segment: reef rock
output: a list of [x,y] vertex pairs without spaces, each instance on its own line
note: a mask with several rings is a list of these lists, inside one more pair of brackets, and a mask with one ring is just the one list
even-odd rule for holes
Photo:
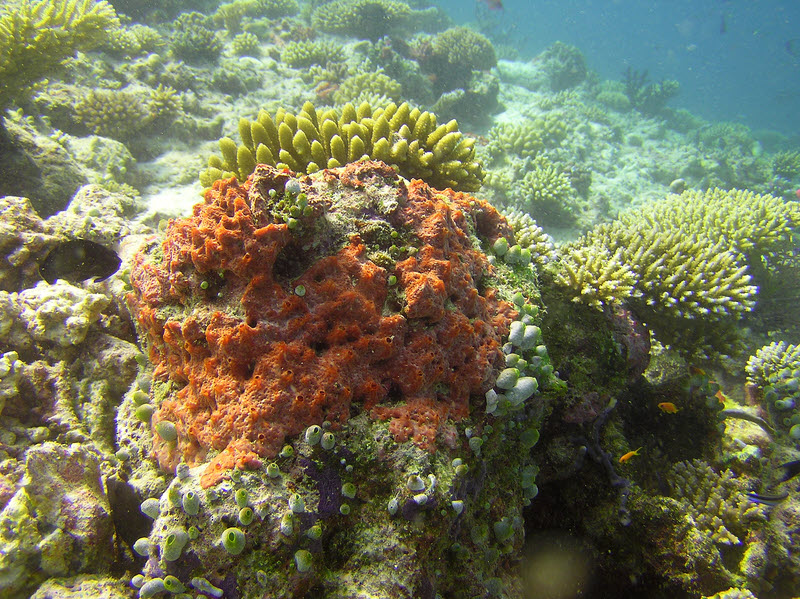
[[102,483],[99,457],[90,452],[53,443],[45,443],[27,451],[23,476],[15,492],[0,512],[0,556],[0,597],[23,596],[48,577],[66,575],[73,572],[96,571],[109,567],[115,555],[113,542],[114,532],[108,500]]
[[[546,407],[541,394],[553,372],[540,338],[529,264],[494,264],[486,252],[498,240],[515,243],[509,224],[486,202],[453,190],[438,191],[419,181],[406,182],[384,163],[364,161],[306,176],[262,165],[241,185],[233,179],[215,182],[190,217],[169,222],[163,242],[151,241],[134,258],[129,301],[154,365],[152,382],[126,399],[119,416],[122,445],[152,440],[152,452],[161,468],[177,475],[163,496],[145,501],[143,511],[157,520],[151,535],[136,542],[148,562],[137,582],[149,591],[174,578],[200,591],[212,587],[230,597],[302,596],[313,589],[327,597],[385,596],[422,597],[468,589],[470,597],[490,592],[519,597],[517,564],[505,556],[523,545],[522,507],[536,492],[534,466],[527,461]],[[147,459],[134,451],[128,466],[135,470]]]

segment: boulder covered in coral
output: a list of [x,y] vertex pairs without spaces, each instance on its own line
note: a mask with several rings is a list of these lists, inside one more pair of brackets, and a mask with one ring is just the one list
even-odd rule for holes
[[174,423],[179,432],[178,444],[157,443],[161,464],[173,467],[181,458],[192,464],[204,461],[210,450],[226,451],[241,466],[254,457],[275,457],[287,437],[326,420],[340,427],[354,413],[365,411],[391,420],[390,428],[398,442],[412,438],[420,447],[433,448],[446,420],[468,417],[471,396],[482,396],[491,386],[495,372],[503,365],[501,345],[516,310],[483,283],[490,266],[485,255],[474,247],[471,235],[483,235],[489,242],[512,231],[491,206],[456,192],[436,192],[418,180],[408,185],[382,163],[356,163],[312,179],[262,165],[242,186],[231,180],[216,183],[192,217],[171,222],[161,251],[141,252],[131,272],[135,292],[130,303],[150,342],[157,378],[172,383],[154,418]]
[[[505,219],[486,202],[453,190],[437,191],[418,179],[408,183],[382,162],[363,161],[305,176],[261,164],[242,185],[233,178],[216,182],[190,217],[169,222],[163,241],[153,240],[135,257],[129,303],[155,367],[148,397],[141,393],[120,414],[129,421],[125,435],[152,439],[152,452],[163,470],[178,474],[167,493],[142,506],[156,521],[152,534],[138,544],[148,561],[139,583],[155,585],[167,573],[186,584],[213,571],[206,583],[247,595],[295,596],[324,587],[330,596],[358,596],[349,580],[377,596],[416,597],[468,587],[472,596],[508,585],[509,596],[515,596],[515,562],[502,557],[522,545],[522,508],[536,492],[529,449],[536,442],[546,403],[540,391],[553,375],[537,324],[536,289],[517,285],[531,265],[496,263],[485,251],[499,241],[514,243],[514,234]],[[392,556],[392,567],[361,563],[358,555]],[[452,567],[438,568],[440,560],[453,560]]]

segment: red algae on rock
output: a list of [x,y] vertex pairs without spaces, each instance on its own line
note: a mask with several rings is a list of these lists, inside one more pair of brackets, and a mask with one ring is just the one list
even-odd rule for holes
[[287,437],[327,420],[335,430],[357,413],[367,411],[372,418],[387,420],[395,440],[434,450],[448,420],[457,421],[468,416],[473,402],[481,403],[503,363],[502,342],[517,311],[483,283],[492,267],[479,245],[513,234],[503,218],[486,202],[452,190],[436,191],[420,181],[406,182],[380,162],[360,162],[307,177],[261,165],[243,185],[231,180],[216,182],[190,217],[169,222],[162,246],[143,248],[135,259],[129,305],[146,336],[157,382],[170,383],[157,405],[152,424],[166,420],[176,425],[177,442],[167,442],[155,435],[155,453],[162,467],[174,467],[182,458],[190,464],[206,462],[216,452],[206,479],[212,485],[217,473],[234,466],[254,466],[279,452]]

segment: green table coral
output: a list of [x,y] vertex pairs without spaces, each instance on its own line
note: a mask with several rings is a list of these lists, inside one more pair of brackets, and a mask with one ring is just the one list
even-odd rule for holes
[[268,164],[303,173],[311,173],[324,168],[333,168],[365,158],[382,161],[396,166],[403,177],[421,179],[436,188],[472,191],[479,189],[483,178],[482,166],[474,158],[475,139],[462,136],[455,119],[440,126],[432,113],[413,108],[407,103],[389,105],[384,108],[374,108],[364,101],[358,108],[348,103],[340,111],[333,109],[318,112],[311,103],[306,103],[296,116],[279,108],[274,117],[262,110],[255,121],[242,118],[238,126],[242,144],[226,137],[220,140],[221,156],[211,156],[208,167],[200,176],[201,184],[209,186],[216,180],[233,176],[243,182],[258,164]]
[[35,82],[55,71],[65,60],[79,50],[84,51],[97,47],[106,41],[112,31],[121,26],[112,6],[107,1],[83,0],[42,0],[35,2],[20,0],[6,3],[0,14],[0,108],[4,108],[28,92]]

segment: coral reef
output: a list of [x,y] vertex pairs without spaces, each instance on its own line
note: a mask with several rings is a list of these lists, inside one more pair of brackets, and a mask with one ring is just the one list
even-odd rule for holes
[[143,231],[140,225],[131,225],[125,204],[131,200],[110,194],[97,187],[86,187],[74,197],[69,209],[41,221],[24,198],[3,197],[4,214],[2,239],[3,287],[0,296],[0,456],[0,520],[0,553],[5,556],[0,567],[3,597],[28,596],[47,578],[106,570],[118,556],[114,542],[114,526],[105,482],[113,452],[115,407],[137,374],[140,352],[133,341],[133,332],[126,315],[119,313],[117,301],[125,288],[123,271],[101,284],[89,283],[82,287],[59,281],[51,286],[39,281],[37,263],[61,240],[80,235],[102,241],[116,241],[122,236]]
[[258,0],[258,13],[270,19],[274,19],[296,15],[300,9],[298,2],[295,0]]
[[658,83],[648,82],[648,74],[646,70],[642,72],[628,67],[624,74],[625,92],[632,106],[646,116],[657,116],[662,113],[668,100],[678,94],[680,87],[679,82],[672,80],[664,80]]
[[258,57],[261,52],[259,39],[253,34],[246,31],[235,36],[231,43],[231,49],[235,56],[245,56]]
[[778,152],[773,158],[773,172],[777,175],[791,180],[800,176],[800,151],[788,151]]
[[[748,482],[745,478],[737,476],[729,470],[719,473],[702,459],[676,463],[669,475],[672,492],[680,505],[679,509],[683,522],[678,523],[673,532],[675,549],[680,557],[672,559],[669,567],[670,575],[678,580],[685,579],[687,566],[700,562],[707,565],[708,569],[695,579],[682,583],[704,593],[729,586],[753,586],[756,590],[762,583],[768,561],[768,537],[763,533],[767,523],[766,508],[750,501],[745,494]],[[731,551],[730,547],[737,547],[738,551]]]
[[38,132],[33,118],[24,116],[20,110],[15,112],[8,111],[0,126],[0,196],[7,195],[27,198],[38,213],[45,217],[62,210],[79,187],[87,183],[87,177],[75,159],[55,140]]
[[408,178],[417,177],[436,187],[468,191],[479,189],[483,176],[481,165],[474,158],[474,139],[462,137],[455,120],[439,126],[434,115],[411,107],[406,103],[373,109],[367,102],[356,107],[347,103],[340,112],[333,109],[320,112],[307,102],[296,116],[279,109],[273,117],[261,110],[256,121],[240,119],[239,130],[243,145],[237,145],[230,137],[219,140],[222,157],[212,156],[209,160],[209,168],[200,175],[201,183],[206,186],[224,177],[235,176],[243,182],[258,164],[284,166],[298,172],[312,173],[322,168],[333,168],[365,157],[389,162],[398,168],[400,174]]
[[434,104],[433,109],[435,113],[441,115],[442,119],[453,118],[475,123],[479,123],[487,120],[488,116],[498,111],[499,79],[492,73],[474,70],[465,87],[443,93]]
[[516,182],[513,190],[509,193],[515,205],[536,216],[539,221],[545,224],[555,226],[566,226],[572,218],[573,204],[570,197],[573,192],[572,186],[569,178],[547,159],[542,156],[537,156],[529,165],[528,169],[520,181]]
[[632,105],[630,100],[624,92],[624,86],[619,86],[621,89],[615,87],[607,86],[600,91],[595,98],[598,102],[609,108],[618,112],[624,113],[630,111]]
[[78,448],[47,442],[29,450],[26,456],[21,484],[12,497],[5,501],[0,514],[4,525],[0,529],[0,544],[4,557],[0,565],[0,578],[3,582],[3,594],[8,597],[21,596],[48,578],[109,568],[115,556],[113,541],[114,528],[107,496],[101,480],[100,461],[97,456]]
[[[382,106],[399,101],[402,95],[402,85],[381,71],[377,72],[364,72],[348,77],[341,82],[338,88],[333,94],[334,101],[338,104],[351,103],[357,107],[361,104],[366,96],[370,96],[383,98]],[[379,108],[375,102],[368,102],[372,106]]]
[[800,347],[781,341],[771,343],[760,348],[747,360],[746,369],[749,382],[761,391],[762,403],[773,425],[794,440],[800,439],[800,370]]
[[766,521],[766,511],[764,507],[748,500],[745,494],[747,487],[746,481],[739,479],[729,470],[719,474],[707,463],[700,460],[689,462],[680,462],[674,465],[669,477],[674,495],[693,522],[697,534],[707,537],[716,545],[738,545],[746,541],[750,530],[755,527],[763,527]]
[[749,128],[741,123],[727,122],[718,122],[701,127],[695,134],[698,143],[708,150],[720,150],[727,154],[740,155],[752,155],[756,143]]
[[515,238],[518,244],[524,248],[528,248],[531,253],[533,263],[543,267],[556,258],[557,254],[554,241],[536,222],[530,215],[518,209],[503,210],[503,215],[514,230]]
[[155,88],[89,89],[75,105],[73,119],[80,125],[95,134],[130,143],[141,137],[143,132],[159,127],[167,127],[184,113],[182,96],[171,87],[160,84]]
[[95,134],[105,136],[124,141],[133,137],[149,124],[152,117],[147,105],[142,102],[144,95],[135,91],[94,89],[88,92],[75,106],[75,120]]
[[[0,597],[142,597],[544,597],[562,558],[576,593],[613,597],[793,597],[798,595],[800,510],[793,481],[780,483],[800,439],[800,351],[794,344],[798,290],[796,139],[666,108],[677,83],[654,84],[632,69],[622,81],[600,81],[576,47],[557,43],[529,61],[511,15],[479,3],[474,26],[459,27],[423,0],[164,0],[115,0],[123,27],[105,1],[10,0],[0,12],[0,313]],[[40,283],[60,249],[77,245],[122,262],[106,281]],[[197,157],[212,150],[226,132],[202,177],[204,202],[198,205]],[[745,492],[777,496],[768,509],[747,500]],[[462,193],[482,186],[481,199]]]
[[[286,437],[327,419],[341,425],[358,404],[367,412],[386,399],[390,388],[415,401],[418,410],[441,412],[440,418],[466,416],[468,397],[486,385],[499,354],[492,354],[492,337],[480,340],[488,331],[473,330],[466,320],[444,310],[444,299],[449,297],[467,313],[504,331],[500,315],[509,310],[468,290],[447,286],[478,279],[483,267],[471,263],[469,244],[447,234],[404,260],[395,239],[372,226],[369,231],[326,231],[325,222],[356,221],[361,217],[323,204],[325,194],[305,180],[305,207],[286,206],[288,213],[275,222],[275,210],[288,203],[266,192],[295,180],[261,166],[242,190],[224,180],[208,193],[207,208],[194,219],[171,224],[160,267],[140,256],[131,277],[139,295],[131,303],[153,346],[153,356],[176,383],[186,385],[179,397],[163,402],[156,419],[176,421],[181,432],[178,447],[159,447],[162,463],[169,464],[182,456],[194,463],[211,448],[236,450],[234,440],[241,439],[258,456],[274,457]],[[408,235],[429,239],[425,229],[408,229],[425,225],[435,204],[423,208],[427,192],[416,183],[406,194],[400,184],[400,197],[370,208]],[[241,321],[219,312],[164,319],[176,306],[191,305],[190,295],[226,297],[225,289],[241,290],[225,301],[244,304],[245,313]],[[376,251],[397,265],[389,271],[368,259],[365,247],[354,238],[338,252],[313,264],[315,248],[326,249],[355,234],[386,237]],[[214,222],[233,209],[227,231],[262,231],[254,239],[264,239],[246,250],[253,263],[238,256],[241,241],[216,239]],[[293,253],[292,247],[305,247],[307,270],[295,268],[290,281],[282,282],[275,264],[280,255]],[[325,178],[345,185],[355,177],[394,177],[392,171],[365,163]],[[437,432],[398,428],[409,417],[400,409],[391,428],[399,438],[411,433],[417,442],[428,447]],[[209,243],[230,248],[227,254],[196,252],[190,239],[208,229]],[[441,384],[450,389],[448,407],[429,404],[433,389]],[[304,371],[275,378],[268,374],[275,368],[287,368],[297,360],[305,364]],[[448,265],[449,253],[442,253],[443,243],[455,251],[456,244],[463,246],[459,267]],[[249,405],[261,416],[247,424],[232,412]],[[377,309],[387,301],[388,290],[398,303],[395,314],[383,317]],[[467,369],[448,360],[451,354],[475,356]],[[221,412],[191,411],[185,407],[207,405],[208,396]],[[424,321],[439,326],[421,335],[414,323]],[[195,353],[184,354],[184,339],[193,334]],[[164,285],[175,287],[173,292],[151,294]],[[446,338],[457,345],[448,350],[442,344]],[[195,336],[210,327],[204,342]],[[398,408],[380,408],[387,416]],[[218,422],[210,429],[201,422]],[[446,280],[435,273],[447,270]],[[289,338],[278,330],[294,331]],[[387,287],[389,275],[397,281]],[[262,306],[254,298],[264,297]]]
[[566,138],[566,126],[558,112],[551,112],[543,116],[522,120],[516,123],[501,123],[495,126],[489,131],[488,142],[484,150],[491,161],[498,162],[512,157],[529,158],[535,158],[544,148],[556,148]]
[[463,26],[448,29],[429,38],[418,41],[412,55],[416,58],[423,70],[434,77],[434,92],[438,94],[452,90],[467,87],[473,72],[489,70],[497,64],[494,49],[489,39],[474,30]]
[[17,293],[0,292],[0,315],[4,324],[0,332],[0,338],[6,343],[22,350],[30,350],[37,344],[67,346],[80,344],[84,340],[89,329],[99,318],[100,314],[109,304],[109,299],[105,295],[89,293],[64,281],[59,281],[52,286],[42,281],[33,288]]
[[218,60],[222,51],[222,44],[214,30],[209,27],[208,17],[196,12],[187,12],[181,14],[174,22],[174,29],[170,36],[169,43],[171,52],[175,57],[190,62],[207,61],[214,62]]
[[[0,290],[8,292],[30,286],[39,280],[37,261],[43,259],[54,240],[52,234],[47,233],[43,223],[27,199],[11,196],[0,197],[0,210],[4,216],[0,224],[0,253],[4,258],[0,263]],[[3,326],[11,326],[10,322]]]

